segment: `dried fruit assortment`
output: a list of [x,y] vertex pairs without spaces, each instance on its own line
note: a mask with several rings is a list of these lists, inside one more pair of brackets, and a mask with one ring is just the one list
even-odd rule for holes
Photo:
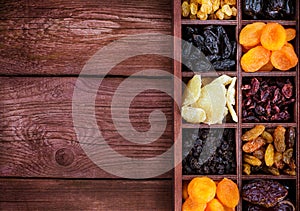
[[243,47],[245,54],[241,58],[241,65],[242,69],[246,72],[269,71],[276,69],[283,71],[287,71],[296,66],[298,62],[298,58],[296,54],[292,45],[288,42],[294,39],[296,35],[296,30],[292,28],[285,29],[281,24],[277,23],[270,23],[257,22],[246,25],[241,31],[239,38],[239,42]]
[[263,20],[268,19],[274,20],[272,19],[293,19],[295,14],[295,1],[297,0],[278,0],[274,1],[258,0],[243,0],[242,3],[243,14],[245,15],[245,18],[252,19],[259,19]]
[[236,17],[237,15],[236,0],[184,0],[182,3],[181,8],[183,18],[184,17],[188,17],[191,19],[201,19],[199,20],[216,19],[222,20],[225,19],[230,19]]
[[232,117],[233,121],[237,122],[237,116],[235,111],[232,106],[235,105],[235,89],[236,77],[232,78],[226,75],[223,75],[211,81],[210,83],[206,84],[202,87],[202,80],[200,75],[195,75],[188,83],[184,91],[183,98],[181,113],[183,119],[190,123],[200,123],[202,122],[208,124],[221,124],[223,120],[228,113],[228,109]]
[[278,176],[282,174],[286,174],[294,176],[296,175],[295,147],[295,143],[296,135],[295,128],[291,127],[285,128],[281,126],[277,126],[274,130],[270,129],[266,130],[263,125],[256,125],[255,127],[247,131],[243,134],[241,138],[244,143],[242,147],[243,153],[243,173],[247,175],[254,173],[263,173],[272,174]]
[[235,70],[236,62],[236,50],[237,44],[235,40],[234,28],[230,28],[226,29],[222,26],[216,26],[210,25],[203,28],[204,27],[192,26],[194,27],[188,26],[183,28],[183,39],[187,41],[183,43],[182,50],[182,59],[183,63],[187,68],[189,70],[202,72],[206,72],[216,70]]
[[293,203],[287,200],[283,200],[288,196],[288,189],[283,185],[276,181],[272,180],[263,180],[254,180],[249,182],[243,186],[242,191],[242,197],[247,203],[246,210],[250,211],[269,210],[295,210]]
[[231,210],[235,208],[239,202],[240,197],[238,188],[236,184],[232,180],[225,178],[218,182],[217,183],[208,177],[197,177],[191,180],[182,192],[188,195],[184,202],[182,206],[182,211],[220,211]]
[[295,101],[294,85],[291,78],[285,77],[277,78],[267,77],[263,78],[259,77],[255,77],[251,78],[244,78],[242,88],[242,113],[242,122],[285,122],[290,120],[293,116],[293,108]]
[[182,166],[183,166],[183,174],[187,175],[192,174],[192,175],[197,174],[207,175],[212,174],[230,174],[235,172],[236,165],[235,158],[235,134],[233,129],[197,129],[192,132],[189,130],[183,130],[183,154],[184,158]]

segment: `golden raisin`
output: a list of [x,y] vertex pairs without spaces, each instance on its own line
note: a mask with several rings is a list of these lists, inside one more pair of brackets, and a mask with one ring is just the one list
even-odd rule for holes
[[265,164],[268,166],[272,166],[274,163],[274,146],[271,144],[269,144],[265,152],[265,157],[264,155],[265,160]]
[[184,17],[188,17],[190,12],[190,6],[188,2],[186,1],[185,0],[182,4],[182,16]]
[[260,166],[262,163],[259,159],[251,155],[245,154],[243,156],[244,163],[245,162],[253,166]]
[[247,142],[247,143],[244,144],[242,148],[244,152],[249,153],[251,153],[257,150],[265,144],[265,140],[263,138],[259,137],[255,139]]
[[248,141],[256,139],[256,138],[262,134],[265,129],[265,126],[263,125],[256,125],[255,127],[250,130],[246,131],[242,136],[243,137],[241,137],[243,141]]
[[273,135],[274,139],[274,143],[275,149],[279,152],[283,153],[284,152],[286,148],[285,139],[285,133],[286,129],[284,127],[280,126],[278,126],[274,131]]

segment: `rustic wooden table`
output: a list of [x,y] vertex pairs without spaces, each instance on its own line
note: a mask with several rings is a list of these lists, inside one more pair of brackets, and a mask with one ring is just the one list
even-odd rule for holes
[[[0,174],[0,210],[172,210],[172,170],[153,179],[133,180],[118,178],[103,171],[87,157],[79,144],[73,127],[72,116],[72,95],[77,77],[87,60],[98,50],[109,43],[127,35],[149,32],[156,32],[172,35],[172,1],[151,0],[129,1],[117,0],[107,1],[91,0],[87,1],[79,0],[53,0],[45,1],[23,0],[12,1],[2,0],[0,4]],[[165,113],[168,123],[165,132],[158,141],[141,147],[127,141],[114,129],[110,114],[110,103],[115,90],[126,77],[146,68],[155,68],[172,72],[172,61],[158,56],[149,55],[133,57],[119,64],[106,76],[96,101],[96,112],[98,124],[108,142],[117,151],[125,155],[138,158],[153,157],[167,150],[173,143],[173,126],[172,98],[162,92],[155,90],[148,90],[138,95],[131,104],[130,115],[133,126],[140,131],[147,131],[149,127],[149,114],[157,108]],[[142,84],[150,81],[156,83],[173,84],[169,78],[149,75],[136,78]]]

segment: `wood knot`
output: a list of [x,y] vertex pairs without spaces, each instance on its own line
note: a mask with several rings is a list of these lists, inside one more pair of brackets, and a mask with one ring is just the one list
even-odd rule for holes
[[58,164],[62,166],[68,166],[72,164],[74,160],[74,156],[73,152],[69,149],[65,148],[63,148],[58,150],[57,150],[55,154],[55,159]]

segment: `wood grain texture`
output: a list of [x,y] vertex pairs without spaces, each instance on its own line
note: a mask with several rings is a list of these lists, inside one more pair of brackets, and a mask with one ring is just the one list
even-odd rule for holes
[[0,189],[2,194],[0,194],[0,210],[87,210],[161,210],[172,211],[172,185],[171,180],[144,180],[140,181],[132,180],[61,180],[37,179],[33,180],[29,179],[0,179]]
[[[22,75],[29,74],[40,75],[44,74],[51,75],[73,75],[79,74],[83,66],[93,54],[106,45],[120,38],[128,35],[144,33],[156,33],[171,34],[172,21],[172,5],[170,1],[165,1],[155,0],[151,1],[143,0],[137,2],[133,1],[113,0],[108,2],[95,0],[88,1],[78,0],[73,1],[59,0],[42,1],[26,0],[11,1],[7,0],[2,0],[0,3],[0,74],[6,74]],[[110,71],[110,75],[129,75],[145,68],[153,68],[162,69],[171,72],[171,62],[167,59],[151,55],[140,57],[134,57],[123,62],[117,67]],[[165,46],[153,46],[153,48],[169,48],[168,44]]]
[[[109,174],[97,167],[85,154],[76,136],[72,119],[72,96],[76,81],[73,77],[65,78],[57,77],[51,78],[1,77],[0,82],[1,86],[0,93],[0,168],[0,176],[43,177],[86,178],[114,178],[115,176]],[[149,117],[150,113],[157,109],[163,112],[167,121],[167,125],[159,139],[153,143],[141,145],[125,140],[115,128],[111,116],[111,107],[112,98],[121,82],[125,80],[120,78],[107,78],[102,81],[95,103],[96,109],[88,104],[84,105],[87,113],[95,111],[97,122],[96,127],[86,122],[86,131],[101,130],[104,138],[111,148],[124,156],[141,159],[154,157],[165,152],[173,144],[172,135],[173,130],[172,123],[172,98],[166,94],[158,91],[162,87],[172,90],[172,79],[141,78],[127,79],[133,87],[127,90],[121,90],[119,94],[119,100],[124,101],[134,91],[136,86],[156,86],[158,90],[146,90],[140,93],[132,100],[129,111],[130,122],[136,131],[146,131],[150,130]],[[98,83],[98,79],[92,79],[87,83],[79,83],[83,93],[83,97],[91,91],[93,83]],[[120,131],[126,132],[127,128],[125,119],[118,115],[116,119],[121,125]],[[111,161],[118,161],[108,152],[97,152],[104,154]],[[84,136],[87,140],[96,134],[87,132]],[[118,112],[126,112],[126,108],[115,106]],[[173,175],[169,172],[159,177],[169,178]],[[159,125],[162,120],[154,117],[153,122]],[[153,171],[150,166],[146,171]],[[172,157],[168,157],[169,161],[172,162]],[[82,122],[86,120],[83,115]]]

